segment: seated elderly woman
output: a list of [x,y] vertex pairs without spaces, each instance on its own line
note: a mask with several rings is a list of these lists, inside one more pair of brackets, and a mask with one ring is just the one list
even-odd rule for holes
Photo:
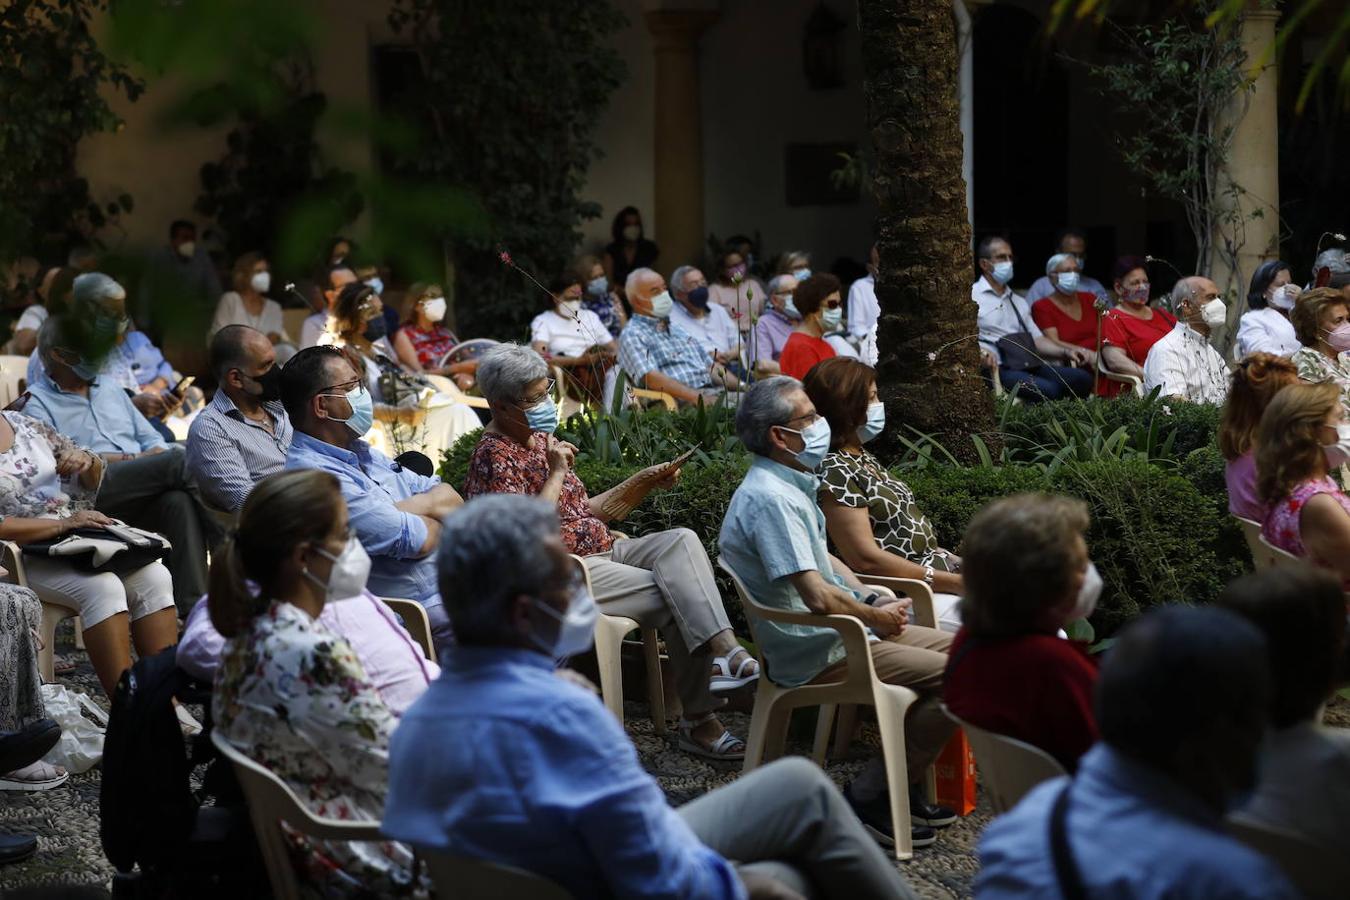
[[[1063,347],[1086,350],[1088,354],[1081,365],[1090,371],[1095,368],[1100,338],[1095,294],[1080,289],[1081,267],[1076,255],[1069,253],[1057,253],[1048,259],[1045,269],[1051,288],[1050,293],[1032,304],[1031,311],[1033,319],[1046,338]],[[1100,377],[1097,381],[1097,394],[1105,396],[1115,396],[1123,385]]]
[[459,643],[442,675],[405,715],[390,747],[390,789],[383,826],[385,833],[425,852],[448,853],[520,867],[557,882],[573,897],[654,897],[714,900],[746,897],[913,898],[901,875],[868,836],[827,777],[813,764],[798,757],[771,763],[674,810],[658,784],[642,767],[625,731],[579,678],[559,678],[554,661],[590,648],[597,608],[560,538],[558,511],[547,501],[517,496],[487,496],[472,501],[447,521],[438,556],[439,579]]
[[[4,748],[4,757],[21,750],[32,762],[22,763],[19,768],[6,772],[0,769],[0,790],[37,791],[52,789],[65,782],[68,776],[64,768],[40,761],[60,737],[61,729],[55,721],[46,717],[41,689],[42,683],[38,668],[37,637],[40,633],[42,616],[40,601],[30,589],[0,582],[0,672],[5,674],[0,679],[0,743]],[[0,863],[6,862],[9,836],[0,830]]]
[[396,361],[397,355],[386,336],[386,323],[381,299],[369,285],[355,282],[346,285],[338,293],[333,312],[337,336],[333,344],[350,348],[358,355],[366,373],[367,387],[375,404],[374,418],[390,427],[390,443],[403,449],[417,449],[435,460],[460,437],[482,426],[471,408],[440,391],[423,376],[411,374]]
[[602,263],[596,256],[586,255],[577,259],[572,268],[575,278],[585,286],[582,308],[594,313],[613,337],[617,338],[627,322],[628,316],[616,287],[610,285]]
[[1107,368],[1116,373],[1144,379],[1143,367],[1154,344],[1173,330],[1177,320],[1168,310],[1150,306],[1150,284],[1145,259],[1128,256],[1118,259],[1115,266],[1114,291],[1118,304],[1103,316],[1102,325],[1103,344],[1102,358]]
[[1279,259],[1264,263],[1256,269],[1250,284],[1248,298],[1248,311],[1241,316],[1234,350],[1236,358],[1240,360],[1253,353],[1260,352],[1288,357],[1301,347],[1290,317],[1302,288],[1292,282],[1290,266]]
[[278,365],[284,365],[297,350],[294,339],[286,333],[281,305],[267,296],[272,287],[270,268],[267,259],[259,252],[243,253],[236,261],[231,274],[233,289],[221,295],[207,337],[208,346],[216,333],[230,325],[245,325],[264,334],[275,347]]
[[1227,400],[1222,411],[1218,436],[1219,446],[1226,461],[1225,477],[1229,498],[1230,514],[1256,522],[1264,521],[1268,508],[1259,496],[1255,455],[1255,435],[1262,415],[1272,399],[1283,387],[1300,382],[1294,364],[1285,358],[1267,353],[1254,353],[1242,361],[1233,371]]
[[560,367],[569,381],[569,394],[594,403],[601,402],[606,372],[614,365],[618,352],[618,343],[597,315],[583,307],[581,281],[573,273],[563,273],[552,281],[547,309],[533,319],[530,326],[532,348],[553,365]]
[[815,408],[831,424],[831,446],[818,471],[821,481],[818,495],[829,535],[841,558],[855,573],[924,580],[935,593],[934,600],[939,627],[954,633],[960,626],[959,602],[963,589],[960,558],[938,546],[932,526],[917,507],[910,487],[892,475],[863,445],[881,434],[885,426],[885,407],[878,399],[875,370],[858,360],[838,357],[817,364],[808,373],[802,385]]
[[1335,383],[1341,391],[1343,407],[1350,413],[1350,336],[1350,307],[1341,291],[1328,288],[1316,288],[1300,295],[1290,316],[1297,337],[1302,346],[1289,357],[1297,368],[1299,378],[1308,383]]
[[416,374],[427,374],[450,378],[461,391],[469,391],[475,384],[476,362],[471,361],[442,364],[447,354],[460,343],[459,338],[443,323],[448,309],[443,288],[437,284],[415,283],[408,289],[406,300],[409,305],[406,319],[392,338],[392,346],[406,371]]
[[575,447],[552,436],[558,421],[545,361],[530,348],[506,343],[490,349],[480,360],[479,382],[493,415],[472,455],[463,492],[465,499],[494,492],[541,496],[557,506],[563,540],[569,552],[584,558],[601,610],[628,617],[663,631],[684,712],[678,745],[686,751],[714,759],[741,759],[745,745],[724,728],[714,713],[724,703],[711,692],[737,688],[758,678],[757,662],[738,643],[730,627],[706,553],[696,535],[688,529],[674,529],[631,539],[614,539],[606,523],[624,517],[652,488],[673,485],[679,472],[662,463],[593,498],[572,469]]
[[1338,387],[1332,383],[1289,385],[1278,392],[1264,411],[1255,438],[1259,495],[1269,508],[1262,527],[1262,536],[1275,547],[1339,573],[1344,583],[1350,587],[1350,500],[1330,477],[1330,470],[1350,461],[1350,425],[1345,420]]
[[1264,634],[1274,688],[1269,709],[1271,729],[1261,749],[1261,775],[1255,791],[1242,808],[1244,814],[1269,826],[1301,836],[1327,853],[1350,858],[1350,730],[1321,725],[1323,707],[1350,674],[1341,667],[1347,647],[1346,604],[1340,583],[1332,573],[1310,567],[1279,567],[1243,577],[1229,584],[1218,603],[1248,619]]
[[[397,720],[374,687],[349,644],[319,621],[326,604],[362,595],[371,561],[349,529],[347,509],[333,475],[315,470],[294,470],[271,475],[259,482],[243,505],[238,530],[213,559],[209,608],[212,624],[227,640],[216,676],[213,709],[217,730],[230,744],[283,779],[312,813],[334,819],[380,821],[388,784],[388,748]],[[293,857],[302,863],[302,879],[324,897],[404,896],[414,892],[413,859],[409,849],[393,843],[356,843],[294,839]]]
[[1092,707],[1097,668],[1083,647],[1056,634],[1065,624],[1091,616],[1103,586],[1083,538],[1089,523],[1087,507],[1082,501],[1059,496],[1024,494],[997,500],[974,515],[964,535],[964,572],[966,595],[962,602],[963,625],[952,646],[945,676],[945,703],[955,715],[977,727],[1026,742],[1043,749],[1071,771],[1099,736]]
[[[43,601],[75,610],[82,619],[86,649],[104,692],[111,696],[123,671],[131,665],[130,645],[133,640],[139,657],[150,656],[177,642],[177,625],[171,576],[163,564],[156,561],[123,575],[78,571],[73,563],[44,555],[24,554],[27,582]],[[58,540],[80,529],[100,529],[114,521],[92,508],[105,472],[103,457],[77,446],[45,423],[18,413],[0,412],[0,532],[0,538],[21,545]]]

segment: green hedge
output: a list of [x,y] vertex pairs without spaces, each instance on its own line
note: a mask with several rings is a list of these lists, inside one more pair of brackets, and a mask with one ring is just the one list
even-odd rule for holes
[[1035,446],[1054,446],[1058,442],[1052,431],[1054,425],[1071,419],[1108,434],[1123,426],[1129,431],[1136,449],[1142,449],[1139,438],[1156,422],[1163,433],[1171,432],[1175,435],[1166,458],[1179,463],[1195,450],[1215,446],[1221,409],[1214,405],[1179,402],[1157,397],[1139,398],[1130,396],[1106,402],[1095,400],[1034,404],[1007,404],[1000,407],[999,414],[1005,439],[1013,450]]

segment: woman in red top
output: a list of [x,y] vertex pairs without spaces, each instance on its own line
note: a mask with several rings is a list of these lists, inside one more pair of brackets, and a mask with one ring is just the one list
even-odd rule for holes
[[454,364],[441,368],[440,363],[444,356],[459,343],[458,338],[443,323],[447,308],[443,290],[439,284],[413,284],[407,293],[411,302],[405,322],[392,338],[392,345],[403,365],[411,372],[446,376],[452,378],[460,389],[466,391],[474,386],[473,372],[478,364],[474,361]]
[[1176,318],[1164,310],[1151,308],[1148,304],[1150,288],[1145,260],[1138,257],[1124,257],[1116,262],[1114,287],[1119,304],[1103,317],[1103,361],[1112,372],[1130,375],[1143,379],[1143,365],[1153,344],[1172,330],[1176,323]]
[[[1047,261],[1046,274],[1054,289],[1051,294],[1035,302],[1031,307],[1032,317],[1045,336],[1063,347],[1087,349],[1089,356],[1084,365],[1090,372],[1095,369],[1099,347],[1098,317],[1095,294],[1077,290],[1081,275],[1077,256],[1067,253],[1056,253]],[[1101,396],[1115,396],[1122,384],[1100,377],[1097,381],[1097,393]]]
[[785,343],[779,359],[781,373],[801,380],[815,364],[836,355],[834,349],[823,339],[823,335],[838,330],[842,317],[841,284],[836,277],[828,273],[815,273],[799,282],[789,303],[802,318]]
[[953,714],[974,726],[1032,744],[1052,755],[1070,772],[1099,736],[1092,707],[1097,667],[1080,646],[1056,634],[1066,623],[1091,616],[1103,583],[1090,560],[1084,538],[1089,522],[1087,507],[1081,500],[1038,494],[1020,494],[994,502],[975,515],[964,536],[962,570],[965,593],[961,609],[963,625],[951,647],[944,679],[944,701]]

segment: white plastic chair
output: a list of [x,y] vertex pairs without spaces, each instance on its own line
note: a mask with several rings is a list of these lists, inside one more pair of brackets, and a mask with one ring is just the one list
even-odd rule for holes
[[956,716],[944,706],[944,710],[963,730],[974,752],[981,778],[981,784],[988,793],[993,811],[997,816],[1013,807],[1039,783],[1068,774],[1063,766],[1051,755],[1028,743],[976,727]]
[[[61,621],[68,618],[75,618],[76,639],[77,647],[83,648],[82,632],[77,610],[66,606],[45,601],[40,597],[42,613],[40,632],[41,645],[38,655],[39,674],[44,683],[55,682],[54,659],[55,631]],[[9,572],[5,580],[18,586],[29,587],[20,547],[14,541],[2,541],[0,545],[0,564]]]
[[427,659],[435,661],[436,659],[429,618],[424,607],[415,600],[395,598],[380,598],[387,606],[401,617],[410,637],[419,645]]
[[1141,398],[1145,396],[1142,380],[1136,376],[1115,372],[1107,368],[1103,355],[1098,353],[1097,366],[1099,374],[1107,380],[1127,385],[1134,395]]
[[289,847],[280,825],[283,821],[292,829],[310,838],[334,841],[385,842],[378,820],[357,822],[319,817],[305,808],[287,785],[268,769],[252,760],[229,744],[220,731],[216,730],[211,735],[213,745],[232,766],[249,808],[250,816],[275,900],[298,900],[301,896],[300,883],[290,859]]
[[7,406],[20,396],[25,385],[28,362],[28,357],[15,355],[0,355],[0,407]]
[[[622,645],[625,636],[635,630],[641,631],[646,671],[650,713],[656,735],[664,735],[667,729],[659,646],[659,636],[655,628],[644,628],[633,618],[605,614],[603,611],[597,616],[594,641],[602,700],[622,725],[624,721],[622,673]],[[591,592],[591,579],[583,557],[572,555],[584,577],[587,589]],[[615,539],[627,536],[614,532]]]
[[1295,566],[1305,566],[1310,565],[1308,561],[1270,543],[1263,535],[1258,532],[1258,538],[1259,544],[1269,556],[1269,566],[1273,568]]
[[1270,547],[1261,540],[1262,523],[1234,515],[1231,517],[1238,522],[1252,557],[1255,569],[1259,571],[1268,568],[1272,568],[1277,564]]
[[569,900],[570,894],[554,882],[524,870],[502,864],[456,856],[418,846],[416,855],[423,861],[432,880],[438,897],[459,900],[511,900],[515,898],[529,898],[533,900]]
[[1335,852],[1312,843],[1301,835],[1269,825],[1242,813],[1233,813],[1226,821],[1227,830],[1242,843],[1278,864],[1292,882],[1308,900],[1343,900],[1350,885],[1350,861]]
[[919,695],[907,687],[885,683],[876,674],[863,622],[852,616],[790,612],[761,605],[752,598],[739,576],[723,558],[717,564],[731,576],[757,644],[756,631],[760,620],[838,630],[845,649],[847,670],[842,681],[789,687],[774,684],[770,664],[759,652],[760,673],[743,769],[747,773],[763,762],[777,758],[784,752],[790,712],[797,707],[821,706],[812,756],[822,760],[835,708],[840,704],[858,704],[875,706],[888,784],[897,860],[907,860],[913,856],[905,746],[905,715]]

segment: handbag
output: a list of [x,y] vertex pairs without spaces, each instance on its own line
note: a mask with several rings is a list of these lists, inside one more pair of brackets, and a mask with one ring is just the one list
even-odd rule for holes
[[163,536],[118,522],[103,528],[78,528],[60,539],[32,542],[21,547],[23,554],[67,561],[78,571],[93,573],[108,573],[124,576],[168,556],[173,546]]
[[1036,347],[1034,337],[1030,332],[1018,309],[1013,295],[1008,301],[1022,330],[1010,333],[996,341],[996,347],[999,351],[1002,367],[1015,370],[1028,370],[1038,368],[1045,364]]

